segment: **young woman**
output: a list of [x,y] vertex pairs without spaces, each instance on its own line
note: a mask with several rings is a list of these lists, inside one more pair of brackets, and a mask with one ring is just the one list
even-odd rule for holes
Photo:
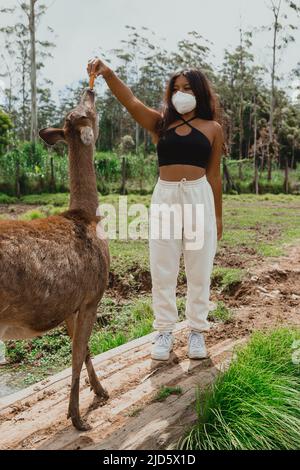
[[[96,58],[89,61],[87,69],[89,74],[102,75],[111,91],[139,124],[151,133],[153,141],[157,146],[159,175],[151,200],[151,212],[154,204],[165,204],[182,208],[182,215],[186,207],[191,207],[194,215],[196,205],[200,204],[204,209],[203,237],[201,247],[190,249],[188,231],[195,228],[195,222],[185,222],[190,219],[182,217],[182,238],[174,236],[176,227],[174,220],[170,225],[170,237],[158,236],[149,236],[150,264],[152,283],[152,304],[155,318],[153,324],[154,329],[158,331],[151,353],[153,360],[167,360],[173,348],[173,332],[178,316],[176,304],[176,289],[180,258],[183,251],[187,285],[187,295],[185,312],[189,329],[188,354],[191,359],[199,359],[207,357],[207,353],[203,333],[210,329],[208,320],[211,275],[218,242],[222,236],[222,184],[220,170],[220,164],[224,139],[222,127],[217,121],[216,109],[217,99],[206,76],[198,69],[181,70],[173,74],[168,83],[164,98],[164,105],[161,112],[148,107],[135,97],[131,91],[102,60]],[[150,228],[154,218],[150,216]]]

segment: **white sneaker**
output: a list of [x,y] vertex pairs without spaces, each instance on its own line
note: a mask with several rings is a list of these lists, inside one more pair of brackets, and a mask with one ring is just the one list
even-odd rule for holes
[[188,355],[190,359],[199,359],[206,358],[207,356],[207,351],[206,349],[204,337],[202,333],[191,331],[189,335],[188,346]]
[[157,360],[168,360],[170,355],[170,353],[173,349],[173,343],[174,341],[173,336],[171,332],[159,332],[155,338],[155,342],[151,352],[151,358]]

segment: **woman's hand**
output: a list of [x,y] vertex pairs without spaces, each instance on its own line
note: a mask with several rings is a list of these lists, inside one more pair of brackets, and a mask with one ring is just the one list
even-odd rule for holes
[[217,228],[217,238],[218,242],[222,237],[223,227],[222,221],[222,218],[218,218],[217,216],[216,220]]
[[111,70],[110,67],[106,65],[103,61],[97,57],[92,59],[88,60],[87,71],[89,75],[89,76],[93,75],[96,77],[101,74],[104,78]]

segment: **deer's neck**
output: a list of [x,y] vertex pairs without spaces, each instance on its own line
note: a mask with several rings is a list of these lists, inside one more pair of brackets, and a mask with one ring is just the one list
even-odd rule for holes
[[70,187],[70,200],[69,209],[83,209],[91,215],[95,216],[98,205],[98,198],[95,172],[93,158],[93,146],[91,145],[87,146],[82,143],[79,138],[75,138],[69,146],[69,165]]

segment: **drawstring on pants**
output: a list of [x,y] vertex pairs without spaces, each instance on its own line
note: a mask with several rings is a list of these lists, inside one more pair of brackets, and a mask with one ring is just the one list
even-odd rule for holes
[[186,191],[186,187],[185,182],[187,181],[185,177],[184,177],[179,181],[178,186],[180,190]]

